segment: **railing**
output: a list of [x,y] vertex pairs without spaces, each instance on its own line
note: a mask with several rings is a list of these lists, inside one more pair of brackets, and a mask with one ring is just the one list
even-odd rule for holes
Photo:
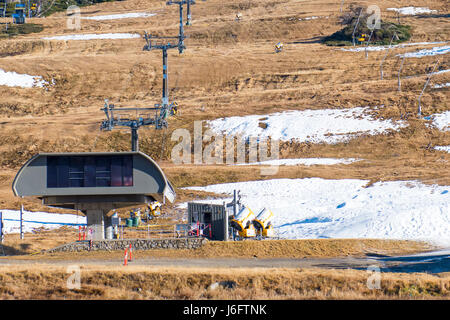
[[172,238],[176,237],[175,226],[173,225],[154,225],[149,224],[135,227],[127,227],[126,225],[122,225],[118,226],[118,230],[117,239],[128,239],[132,238],[137,239],[153,239],[168,238]]
[[212,231],[211,224],[200,223],[198,221],[197,223],[185,224],[177,224],[175,227],[176,238],[193,237],[205,237],[211,239],[212,237]]

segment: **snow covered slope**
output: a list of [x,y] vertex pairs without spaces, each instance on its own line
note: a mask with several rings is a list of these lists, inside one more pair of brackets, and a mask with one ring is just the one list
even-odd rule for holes
[[363,133],[373,135],[383,133],[391,129],[396,130],[407,125],[401,121],[395,123],[390,120],[378,120],[367,114],[368,109],[363,107],[358,107],[349,109],[329,109],[317,110],[289,111],[265,115],[233,116],[235,117],[221,118],[207,122],[207,124],[211,130],[219,134],[247,137],[272,137],[272,139],[287,141],[294,139],[300,142],[305,141],[316,143],[336,143],[346,141]]
[[[42,212],[32,212],[24,211],[23,216],[24,223],[23,228],[23,232],[32,232],[33,228],[38,228],[43,227],[47,229],[53,229],[58,228],[64,225],[74,226],[75,227],[79,224],[86,224],[86,216],[79,216],[71,214],[61,214]],[[5,233],[20,233],[20,211],[16,210],[0,210],[2,213]]]
[[[271,209],[275,215],[274,226],[280,237],[293,239],[310,238],[365,238],[425,240],[442,245],[450,246],[450,186],[431,186],[412,181],[379,182],[368,188],[362,188],[368,181],[351,179],[337,180],[327,180],[319,178],[307,178],[305,179],[279,179],[210,185],[205,187],[191,187],[185,189],[232,194],[234,189],[241,190],[242,201],[254,211],[258,211],[265,207]],[[208,201],[212,203],[222,203],[224,199]]]

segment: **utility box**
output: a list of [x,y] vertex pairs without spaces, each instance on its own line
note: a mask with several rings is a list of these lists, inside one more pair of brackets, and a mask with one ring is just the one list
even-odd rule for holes
[[194,203],[190,202],[188,205],[188,223],[193,224],[198,223],[208,225],[210,225],[211,229],[211,235],[210,240],[225,241],[229,239],[229,220],[230,215],[229,211],[225,205],[218,205],[202,203]]

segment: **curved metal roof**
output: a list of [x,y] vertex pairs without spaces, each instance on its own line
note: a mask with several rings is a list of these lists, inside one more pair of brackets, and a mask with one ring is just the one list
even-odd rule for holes
[[[174,202],[176,195],[174,189],[157,163],[147,155],[141,152],[87,152],[85,153],[41,153],[36,155],[27,161],[17,173],[12,185],[12,189],[15,195],[20,197],[31,196],[42,198],[65,198],[78,199],[90,197],[91,201],[106,199],[122,202],[126,202],[127,198],[132,199],[136,199],[142,196],[149,196],[155,199],[161,198]],[[97,187],[57,187],[49,188],[47,185],[47,158],[56,156],[77,157],[118,156],[116,155],[131,155],[133,160],[133,186]]]

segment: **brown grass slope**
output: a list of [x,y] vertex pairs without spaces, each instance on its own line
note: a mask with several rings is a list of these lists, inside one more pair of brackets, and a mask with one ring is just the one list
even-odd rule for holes
[[[435,145],[450,145],[450,133],[428,128],[425,121],[416,119],[417,99],[426,80],[426,75],[437,58],[406,59],[402,73],[402,92],[397,92],[397,74],[400,62],[396,54],[420,49],[416,47],[396,49],[389,54],[384,65],[384,80],[380,80],[378,67],[385,52],[370,52],[367,60],[363,52],[352,53],[318,43],[321,37],[331,34],[341,28],[338,22],[340,4],[323,1],[264,0],[258,1],[239,0],[227,2],[212,0],[193,6],[194,25],[185,29],[188,35],[186,52],[181,56],[175,51],[169,52],[169,78],[172,96],[180,103],[181,114],[170,120],[170,127],[165,133],[148,130],[141,130],[141,150],[157,159],[161,159],[161,144],[166,134],[166,145],[160,163],[176,187],[214,183],[286,177],[358,178],[372,181],[415,179],[445,185],[449,183],[449,154],[432,150]],[[45,26],[44,32],[0,41],[0,69],[43,76],[47,80],[55,79],[55,84],[45,89],[36,88],[30,89],[0,87],[0,142],[2,177],[0,184],[0,203],[2,207],[17,208],[20,202],[12,196],[11,183],[17,169],[33,154],[48,151],[117,151],[129,149],[129,133],[125,131],[99,132],[99,124],[104,116],[100,109],[105,98],[120,106],[149,106],[160,101],[162,65],[160,52],[142,52],[144,40],[48,41],[40,37],[75,33],[66,28],[64,12],[45,19],[30,19]],[[196,166],[194,175],[191,166],[174,166],[170,160],[170,149],[176,143],[167,138],[175,128],[186,128],[192,132],[194,121],[234,115],[265,114],[286,110],[341,108],[384,105],[373,114],[378,118],[398,120],[402,114],[410,113],[408,120],[410,126],[398,132],[377,136],[363,136],[350,142],[333,145],[283,142],[280,157],[354,157],[368,160],[347,166],[324,166],[282,168],[275,177],[261,176],[255,167],[235,168],[224,166]],[[98,14],[124,13],[141,6],[158,15],[145,19],[130,19],[103,21],[82,20],[82,33],[137,32],[141,34],[146,30],[154,34],[177,34],[177,10],[157,0],[128,0],[119,2],[105,3],[82,9],[82,13],[99,10]],[[402,23],[412,25],[414,42],[448,40],[449,20],[442,16],[449,13],[448,2],[440,0],[425,4],[432,9],[439,10],[439,15],[402,16]],[[448,110],[449,102],[448,89],[429,89],[422,96],[423,112],[427,115]],[[426,6],[420,1],[384,1],[378,3],[382,10],[382,19],[395,21],[395,13],[384,10],[389,7],[410,6]],[[431,84],[448,82],[449,73],[433,76]],[[274,55],[273,45],[280,40],[285,43],[285,51]],[[449,69],[448,55],[441,55],[439,70]],[[27,209],[43,210],[39,203],[25,200]],[[244,20],[238,23],[233,20],[237,12],[242,12]],[[320,16],[314,20],[298,20],[309,16]],[[372,4],[363,0],[360,5]]]

